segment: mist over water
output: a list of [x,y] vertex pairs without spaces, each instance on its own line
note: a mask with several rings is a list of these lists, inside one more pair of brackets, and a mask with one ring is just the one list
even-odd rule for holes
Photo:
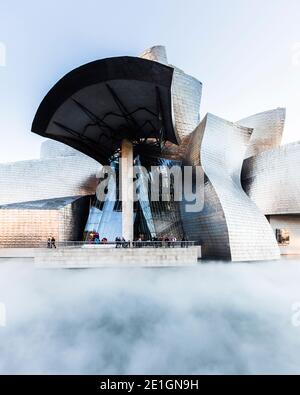
[[300,373],[300,327],[292,326],[292,305],[300,300],[300,261],[284,261],[280,263],[236,264],[218,264],[200,265],[196,268],[161,269],[83,270],[36,270],[28,263],[0,262],[0,301],[6,305],[7,327],[0,327],[0,373],[141,374],[220,374],[289,373]]

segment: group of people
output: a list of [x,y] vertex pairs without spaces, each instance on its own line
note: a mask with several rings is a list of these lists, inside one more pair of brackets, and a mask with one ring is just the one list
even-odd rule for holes
[[116,248],[128,248],[130,246],[130,242],[126,241],[127,240],[123,237],[116,237],[115,241],[116,243]]
[[[163,247],[161,246],[174,247],[179,245],[182,247],[188,247],[188,240],[184,237],[179,242],[175,236],[155,237],[150,238],[150,240],[146,238],[142,233],[133,243],[133,247],[142,247],[145,245],[150,246],[152,243],[154,247]],[[108,244],[108,239],[104,236],[100,241],[100,237],[98,232],[94,231],[89,234],[88,242],[91,244]],[[116,237],[115,240],[116,248],[127,248],[132,244],[123,237]],[[47,240],[47,248],[56,248],[56,241],[54,236],[49,236]]]
[[47,248],[55,248],[56,250],[56,241],[54,237],[55,236],[49,236],[47,240]]
[[[167,236],[161,237],[155,237],[147,238],[144,234],[140,234],[132,243],[133,247],[137,247],[137,248],[145,246],[162,247],[177,247],[179,246],[184,247],[188,247],[188,241],[186,237],[183,237],[179,242],[174,235]],[[95,231],[91,231],[88,236],[88,242],[91,244],[108,244],[109,242],[107,237],[100,238],[99,232]],[[127,240],[123,237],[116,237],[114,241],[110,244],[115,244],[116,248],[127,248],[131,246],[131,242]]]
[[99,233],[95,231],[96,232],[91,232],[89,235],[89,240],[88,238],[89,243],[100,244],[106,244],[108,243],[108,239],[105,237],[103,237],[100,241],[100,237]]
[[[98,232],[96,231],[92,231],[94,232],[89,233],[88,238],[88,242],[91,244],[108,244],[109,242],[108,238],[106,237],[100,238],[100,236]],[[116,237],[115,240],[116,248],[128,247],[130,243],[126,241],[124,237]]]
[[161,247],[165,246],[170,247],[180,246],[183,247],[187,247],[188,243],[188,242],[185,236],[179,242],[176,237],[172,235],[163,237],[152,237],[150,240],[144,237],[144,235],[140,235],[136,240],[135,243],[134,241],[136,247],[141,247],[145,245],[150,246],[153,244],[154,247]]

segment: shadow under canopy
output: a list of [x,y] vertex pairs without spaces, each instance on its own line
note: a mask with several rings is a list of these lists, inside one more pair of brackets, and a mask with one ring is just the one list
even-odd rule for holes
[[122,140],[127,139],[133,143],[136,154],[144,154],[154,155],[159,154],[167,141],[178,145],[180,141],[173,124],[171,90],[173,75],[173,68],[151,61],[135,57],[115,57],[92,62],[75,69],[62,78],[49,92],[43,100],[35,116],[32,126],[32,132],[47,138],[53,139],[68,145],[95,159],[103,164],[108,164],[111,157],[117,153],[121,146]]

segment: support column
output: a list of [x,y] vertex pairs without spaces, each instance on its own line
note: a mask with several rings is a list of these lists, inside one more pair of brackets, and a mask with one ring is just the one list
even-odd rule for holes
[[128,241],[132,242],[134,238],[134,201],[133,178],[133,146],[131,142],[127,140],[122,140],[121,153],[120,167],[121,187],[122,209],[122,236]]

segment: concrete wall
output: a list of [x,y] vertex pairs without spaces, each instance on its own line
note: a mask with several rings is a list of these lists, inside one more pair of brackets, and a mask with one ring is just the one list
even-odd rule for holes
[[[7,259],[11,259],[16,258],[21,261],[24,262],[24,258],[26,258],[26,262],[30,262],[34,263],[34,258],[37,252],[37,248],[32,248],[28,247],[24,248],[6,248],[2,247],[1,249],[0,247],[0,264],[3,262],[7,262]],[[45,252],[49,249],[45,248],[44,250]],[[38,250],[41,250],[40,247]]]
[[290,243],[288,246],[284,246],[280,247],[281,254],[286,255],[291,255],[295,254],[296,255],[300,254],[300,215],[273,215],[275,216],[270,216],[269,221],[275,233],[277,229],[286,229],[289,231],[290,239]]
[[145,249],[117,249],[113,247],[104,248],[100,247],[94,248],[68,248],[44,251],[36,251],[35,260],[36,267],[47,268],[81,268],[104,267],[171,267],[196,265],[198,260],[198,247],[182,248],[163,248],[157,249],[153,248]]

